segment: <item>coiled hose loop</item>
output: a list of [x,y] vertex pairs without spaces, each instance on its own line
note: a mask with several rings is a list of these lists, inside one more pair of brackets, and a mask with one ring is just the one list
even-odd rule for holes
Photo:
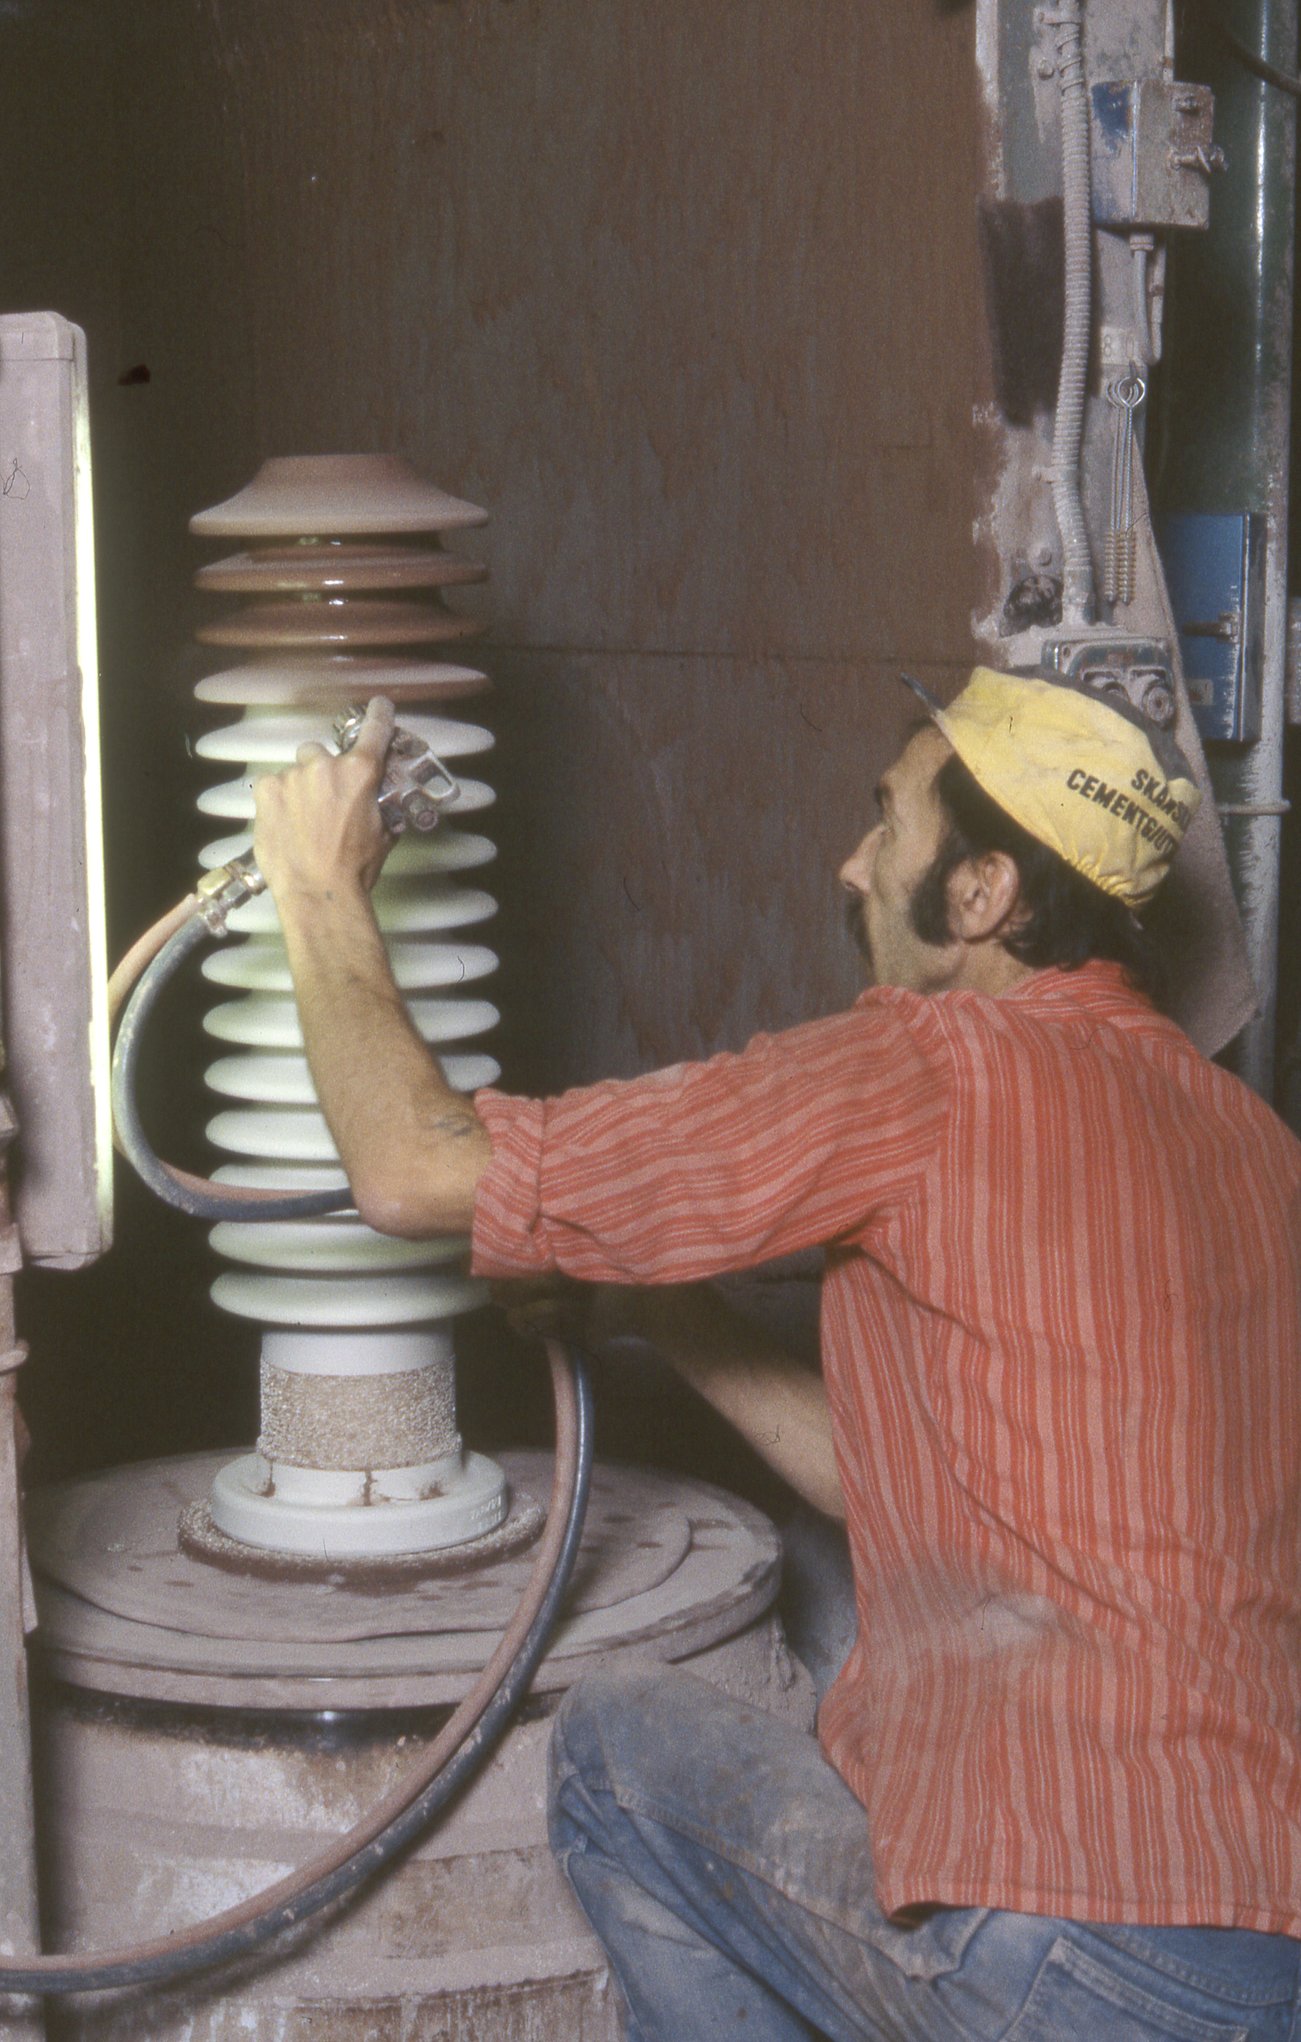
[[136,1099],[137,1077],[144,1031],[164,989],[192,952],[213,935],[201,911],[197,910],[168,937],[141,975],[126,1005],[116,1039],[112,1062],[111,1101],[117,1139],[121,1150],[149,1188],[165,1203],[194,1218],[217,1220],[293,1220],[349,1210],[353,1201],[350,1189],[285,1194],[275,1191],[229,1187],[175,1168],[160,1158],[145,1135]]
[[409,1844],[484,1760],[523,1697],[542,1656],[577,1557],[589,1489],[592,1451],[591,1387],[582,1355],[547,1339],[556,1415],[556,1460],[548,1519],[528,1586],[513,1619],[477,1682],[450,1718],[424,1759],[368,1815],[327,1849],[259,1895],[175,1935],[91,1956],[78,1954],[0,1959],[0,1994],[62,1995],[164,1983],[244,1957],[355,1890]]

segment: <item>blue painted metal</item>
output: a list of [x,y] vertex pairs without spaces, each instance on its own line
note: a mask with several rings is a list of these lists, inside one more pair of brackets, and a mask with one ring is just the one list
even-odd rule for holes
[[1168,514],[1157,521],[1157,536],[1180,641],[1184,672],[1194,715],[1204,741],[1253,744],[1261,736],[1264,584],[1264,521],[1258,514],[1193,512]]
[[[1286,637],[1296,102],[1250,75],[1217,38],[1205,10],[1188,9],[1177,58],[1181,72],[1210,84],[1216,96],[1216,130],[1226,149],[1229,172],[1215,181],[1209,233],[1179,237],[1171,249],[1161,450],[1153,495],[1159,509],[1260,513],[1265,521],[1262,733],[1256,743],[1221,749],[1211,762],[1217,797],[1225,808],[1230,862],[1261,999],[1260,1017],[1243,1031],[1227,1060],[1267,1098],[1273,1094],[1276,1011]],[[1283,71],[1296,70],[1297,16],[1295,0],[1219,0],[1216,13],[1241,41]]]
[[1134,91],[1131,83],[1102,83],[1092,87],[1093,119],[1093,208],[1095,221],[1101,224],[1136,220],[1138,204],[1138,155],[1134,132]]

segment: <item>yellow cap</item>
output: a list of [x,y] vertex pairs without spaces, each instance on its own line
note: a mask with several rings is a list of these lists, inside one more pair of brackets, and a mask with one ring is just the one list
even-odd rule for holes
[[1032,835],[1106,893],[1136,908],[1150,900],[1164,877],[1202,798],[1175,743],[1129,710],[1078,684],[1009,675],[977,666],[967,686],[947,708],[932,707],[934,721],[983,790]]

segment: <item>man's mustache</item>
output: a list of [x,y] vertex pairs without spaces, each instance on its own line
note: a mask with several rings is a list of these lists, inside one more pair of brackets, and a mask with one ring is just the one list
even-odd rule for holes
[[854,946],[870,966],[873,960],[870,939],[868,931],[865,900],[857,894],[851,894],[846,899],[843,912],[845,928]]

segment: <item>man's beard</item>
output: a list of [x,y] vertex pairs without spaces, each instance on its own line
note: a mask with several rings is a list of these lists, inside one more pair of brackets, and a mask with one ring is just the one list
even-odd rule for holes
[[[844,904],[844,924],[850,939],[871,973],[875,976],[876,964],[869,928],[867,898],[858,894],[850,894]],[[938,858],[914,887],[906,902],[904,911],[910,931],[923,942],[935,948],[943,948],[943,942],[936,937],[928,923],[924,923],[918,912],[919,898],[924,898],[939,868]]]

